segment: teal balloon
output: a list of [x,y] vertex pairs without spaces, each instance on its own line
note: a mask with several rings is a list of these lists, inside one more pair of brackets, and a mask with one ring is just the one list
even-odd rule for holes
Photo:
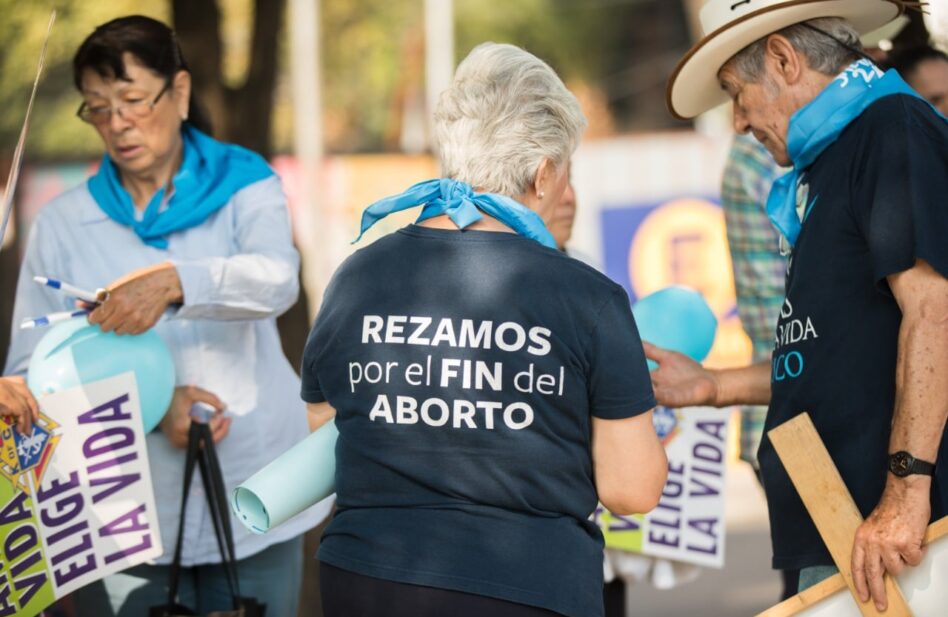
[[[673,286],[662,289],[640,299],[632,308],[641,339],[659,347],[679,352],[699,362],[703,361],[710,351],[714,341],[717,324],[714,314],[700,293],[692,289],[681,286]],[[649,368],[654,369],[656,364],[649,360]]]
[[158,425],[172,399],[175,383],[174,363],[170,352],[160,337],[152,330],[139,335],[119,335],[102,332],[98,325],[90,325],[83,317],[56,324],[40,341],[33,353],[28,370],[27,383],[34,396],[39,397],[133,371],[136,379],[144,429],[146,433]]

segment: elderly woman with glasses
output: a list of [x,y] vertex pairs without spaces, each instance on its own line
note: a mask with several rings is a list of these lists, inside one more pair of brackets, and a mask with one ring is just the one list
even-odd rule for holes
[[[74,78],[83,100],[77,115],[93,127],[106,148],[100,167],[88,181],[52,200],[38,215],[30,234],[18,286],[14,321],[71,307],[61,294],[33,283],[33,276],[50,276],[86,289],[107,288],[109,299],[92,310],[88,321],[121,336],[155,329],[173,353],[179,387],[159,430],[146,437],[160,531],[168,548],[177,534],[184,458],[192,405],[202,401],[218,410],[211,422],[228,491],[308,433],[306,409],[294,394],[300,383],[281,349],[275,319],[297,299],[299,257],[293,246],[287,207],[280,180],[257,153],[213,140],[194,100],[191,77],[172,31],[161,21],[130,15],[98,27],[81,45],[74,58]],[[318,512],[308,511],[273,533],[260,537],[234,525],[241,592],[266,602],[272,615],[295,615],[302,567],[302,533],[316,524]],[[203,494],[194,489],[185,520],[181,602],[203,613],[231,608],[231,599]],[[148,606],[165,603],[170,550],[154,564],[138,566],[80,591],[79,609],[83,615],[146,615]],[[14,329],[6,373],[22,374],[43,331]]]
[[304,354],[302,395],[315,419],[335,418],[339,433],[336,449],[337,513],[324,534],[319,553],[324,612],[329,617],[522,616],[559,615],[593,617],[602,614],[602,535],[589,517],[600,499],[613,513],[645,512],[656,505],[666,477],[666,458],[650,421],[654,400],[643,350],[624,289],[604,276],[560,252],[546,226],[568,186],[569,159],[586,124],[577,101],[547,64],[517,47],[487,43],[477,48],[459,65],[453,84],[442,96],[435,116],[443,176],[371,205],[363,216],[363,231],[388,213],[424,205],[419,222],[382,238],[349,258],[332,279]]

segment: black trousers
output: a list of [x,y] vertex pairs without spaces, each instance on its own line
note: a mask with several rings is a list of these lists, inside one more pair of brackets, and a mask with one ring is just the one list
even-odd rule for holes
[[324,617],[562,617],[557,613],[540,608],[462,592],[401,583],[365,576],[331,566],[324,562],[320,564],[320,584]]

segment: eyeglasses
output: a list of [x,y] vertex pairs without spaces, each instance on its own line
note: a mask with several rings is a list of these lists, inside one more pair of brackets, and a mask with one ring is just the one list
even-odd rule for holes
[[103,106],[90,107],[86,102],[82,103],[76,113],[79,118],[85,122],[95,125],[103,125],[109,122],[114,111],[122,118],[126,120],[133,119],[143,119],[149,116],[160,99],[169,88],[171,82],[167,81],[164,86],[150,102],[146,99],[131,101],[115,107]]

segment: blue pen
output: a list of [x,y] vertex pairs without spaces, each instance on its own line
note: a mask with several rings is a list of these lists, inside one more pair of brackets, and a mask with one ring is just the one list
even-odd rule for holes
[[20,329],[30,329],[50,325],[71,319],[77,317],[85,316],[89,314],[89,310],[77,310],[73,311],[67,311],[52,313],[47,315],[24,320],[20,325]]
[[57,289],[86,302],[94,304],[98,304],[104,301],[108,294],[106,290],[102,289],[98,289],[94,292],[87,291],[62,281],[48,277],[36,276],[32,279],[36,282],[52,288]]

